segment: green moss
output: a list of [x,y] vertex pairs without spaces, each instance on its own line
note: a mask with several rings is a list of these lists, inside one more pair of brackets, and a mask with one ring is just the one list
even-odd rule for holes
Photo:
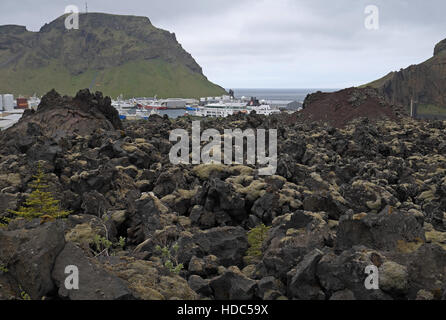
[[269,231],[271,227],[268,227],[262,224],[252,229],[248,233],[248,239],[249,247],[246,253],[246,257],[249,263],[250,262],[257,259],[262,256],[262,249],[263,243],[266,239]]
[[284,207],[282,206],[289,205],[291,209],[295,209],[295,210],[299,209],[302,205],[302,202],[298,199],[288,195],[282,194],[279,194],[279,206]]
[[430,230],[432,231],[428,231],[425,233],[426,239],[429,242],[437,244],[445,250],[446,250],[446,233],[437,231],[434,229]]
[[211,173],[216,172],[221,172],[226,171],[228,170],[226,166],[222,164],[203,164],[197,166],[193,168],[192,172],[196,175],[202,180],[207,180],[211,174]]
[[239,175],[244,176],[248,176],[253,174],[254,173],[254,169],[246,166],[241,165],[237,165],[230,168],[230,170],[231,174],[239,176]]
[[398,240],[397,245],[397,250],[402,253],[411,253],[417,251],[424,243],[422,239],[415,239],[417,240],[413,242],[409,242],[402,240]]
[[236,191],[239,193],[246,195],[246,199],[252,202],[264,195],[266,193],[267,183],[263,182],[259,180],[254,180],[249,186],[245,187],[236,187]]
[[241,188],[250,184],[251,184],[254,179],[254,177],[253,176],[243,175],[238,175],[228,178],[226,181],[236,185],[240,185],[236,187],[238,187]]
[[178,189],[177,191],[181,198],[181,199],[178,200],[186,199],[190,199],[193,198],[196,194],[198,190],[198,185],[195,189],[191,190]]
[[367,207],[371,210],[378,211],[382,206],[382,201],[380,197],[377,197],[376,201],[367,201],[366,203]]
[[65,240],[68,242],[73,242],[78,244],[84,247],[88,247],[92,244],[94,243],[95,237],[100,230],[94,230],[90,224],[88,223],[82,223],[84,224],[79,224],[74,227],[74,228],[67,232],[65,236]]
[[435,187],[431,190],[429,190],[422,193],[420,195],[418,198],[426,202],[430,202],[434,200],[435,198],[435,191],[436,193]]

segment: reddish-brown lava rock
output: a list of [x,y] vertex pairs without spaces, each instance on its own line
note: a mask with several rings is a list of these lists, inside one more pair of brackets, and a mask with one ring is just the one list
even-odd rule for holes
[[339,128],[343,127],[353,120],[360,118],[367,118],[370,120],[378,120],[385,119],[396,120],[403,111],[399,108],[389,104],[374,88],[349,88],[337,92],[329,93],[318,92],[313,94],[308,95],[304,103],[304,109],[300,112],[293,114],[291,122],[298,120],[308,122],[325,122],[332,126]]

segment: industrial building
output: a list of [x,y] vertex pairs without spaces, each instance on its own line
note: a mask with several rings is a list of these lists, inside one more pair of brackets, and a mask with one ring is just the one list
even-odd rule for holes
[[14,100],[14,96],[11,94],[2,94],[4,95],[0,95],[1,97],[2,102],[2,106],[1,110],[4,111],[10,111],[14,110],[15,106]]

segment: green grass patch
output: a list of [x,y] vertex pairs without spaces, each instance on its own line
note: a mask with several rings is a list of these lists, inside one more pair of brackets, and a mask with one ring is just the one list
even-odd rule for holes
[[26,96],[35,94],[42,95],[55,88],[60,94],[73,95],[82,88],[89,88],[93,91],[101,91],[105,95],[115,98],[121,94],[127,98],[157,95],[160,98],[176,97],[181,98],[198,98],[204,96],[217,96],[225,93],[224,89],[207,80],[203,75],[194,72],[179,63],[169,63],[159,59],[139,60],[128,62],[122,65],[101,70],[89,70],[78,75],[72,75],[68,69],[54,61],[44,68],[29,69],[25,72],[16,72],[13,68],[4,70],[0,75],[1,91]]
[[442,116],[446,115],[446,107],[430,104],[419,104],[417,108],[417,114],[430,115],[442,115]]

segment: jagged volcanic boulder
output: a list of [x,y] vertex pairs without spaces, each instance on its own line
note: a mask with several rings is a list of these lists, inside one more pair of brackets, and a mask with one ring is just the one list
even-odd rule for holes
[[51,274],[57,257],[65,246],[64,233],[64,226],[62,222],[47,224],[39,226],[37,222],[30,224],[36,226],[29,229],[21,229],[9,231],[4,231],[0,230],[0,264],[7,267],[9,274],[16,279],[20,287],[33,299],[41,299],[42,297],[54,294],[55,286],[53,282]]
[[249,300],[254,298],[256,287],[256,282],[248,278],[236,270],[231,270],[231,268],[227,270],[221,275],[210,281],[210,286],[214,293],[215,299],[220,300]]
[[339,295],[345,297],[349,300],[390,300],[392,297],[381,290],[367,290],[364,284],[366,278],[365,267],[372,266],[380,267],[385,259],[380,253],[363,247],[356,247],[356,248],[344,251],[339,256],[332,253],[325,254],[319,261],[316,267],[315,276],[321,288],[328,298],[338,299]]
[[[132,294],[123,280],[108,272],[99,266],[94,260],[87,257],[82,250],[72,243],[67,243],[64,249],[59,255],[56,260],[52,275],[59,290],[59,296],[70,300],[125,300],[133,298]],[[65,270],[67,266],[77,266],[79,274],[79,289],[75,290],[67,290],[65,287],[65,280],[67,277]]]
[[37,150],[34,146],[43,144],[42,148],[47,153],[61,151],[60,145],[57,143],[62,138],[66,138],[75,135],[79,135],[84,136],[90,134],[99,129],[108,130],[122,129],[122,125],[117,110],[111,106],[111,101],[109,97],[104,98],[100,92],[93,94],[87,89],[78,92],[74,98],[68,97],[61,97],[54,89],[43,97],[37,111],[30,110],[26,111],[18,123],[4,133],[0,138],[3,143],[7,145],[15,146],[23,153],[33,149]]
[[322,249],[333,242],[329,224],[325,221],[326,215],[302,211],[297,211],[294,213],[281,216],[275,219],[271,229],[268,233],[268,237],[265,242],[263,250],[264,254],[259,265],[259,271],[262,276],[273,276],[286,283],[287,279],[287,273],[295,266],[299,263],[300,259],[310,252],[316,249]]
[[404,246],[421,244],[425,242],[425,233],[415,214],[390,210],[383,210],[380,214],[371,213],[367,214],[347,215],[343,216],[340,221],[337,234],[336,248],[339,250],[345,250],[357,245],[363,245],[369,248],[380,250],[401,250]]
[[243,264],[242,259],[248,247],[246,232],[240,227],[224,227],[220,228],[215,228],[197,233],[193,235],[186,235],[180,238],[178,242],[180,247],[179,252],[179,261],[188,264],[193,256],[202,257],[210,254],[215,255],[219,258],[219,264],[225,266],[230,266],[235,265],[239,266]]
[[292,270],[288,274],[287,288],[289,296],[303,300],[325,300],[325,295],[319,287],[315,275],[316,271],[316,267],[323,254],[320,250],[315,249],[315,250],[306,255],[300,263]]

